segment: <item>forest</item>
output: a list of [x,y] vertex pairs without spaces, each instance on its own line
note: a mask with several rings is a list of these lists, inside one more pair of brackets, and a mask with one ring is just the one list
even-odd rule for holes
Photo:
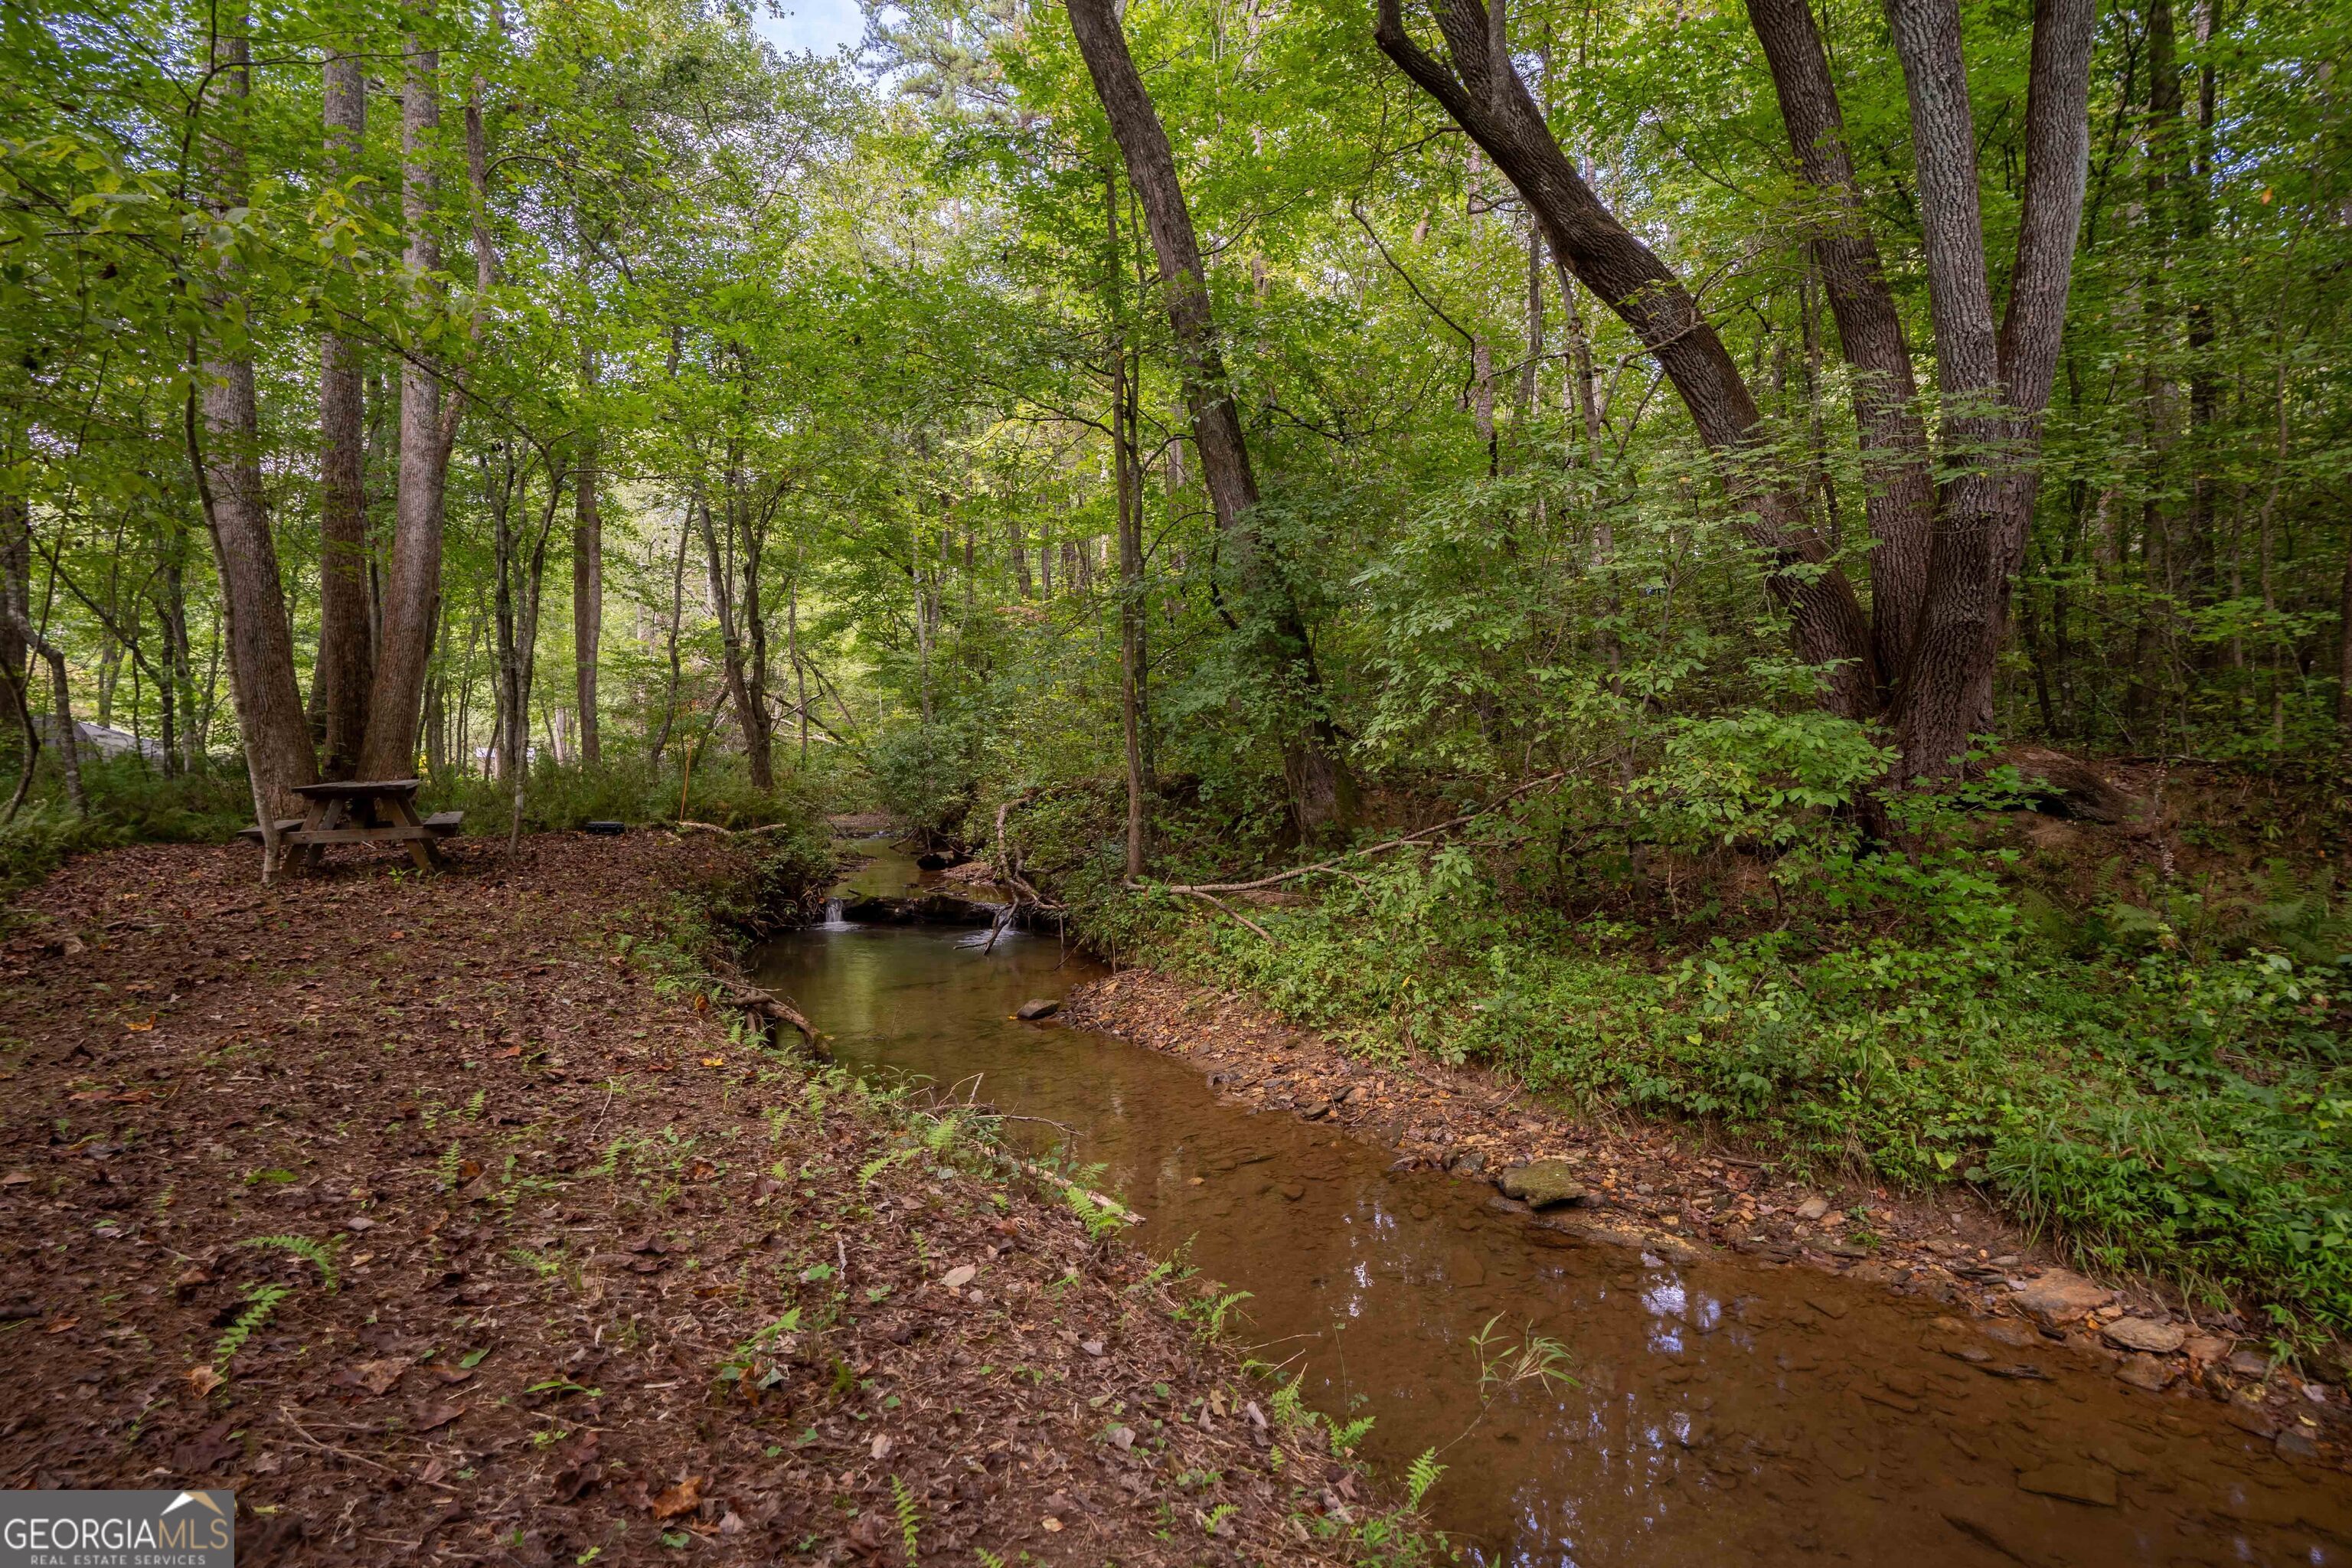
[[778,47],[778,10],[726,0],[24,0],[0,23],[0,879],[38,955],[38,889],[68,869],[258,830],[232,878],[297,899],[279,835],[320,782],[408,779],[466,823],[456,885],[604,822],[750,847],[814,920],[854,819],[996,885],[1022,921],[1328,1037],[1355,1063],[1483,1073],[1559,1109],[1664,1128],[1814,1183],[1980,1206],[2073,1267],[2137,1280],[2318,1386],[2352,1372],[2352,6],[2242,0],[862,0],[862,38],[831,54]]

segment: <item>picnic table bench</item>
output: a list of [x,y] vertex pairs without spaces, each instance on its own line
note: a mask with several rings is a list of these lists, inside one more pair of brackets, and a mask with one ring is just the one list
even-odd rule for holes
[[[348,843],[404,844],[418,868],[430,869],[439,866],[438,841],[459,833],[464,813],[450,811],[420,817],[414,803],[423,781],[412,779],[333,782],[295,787],[293,793],[304,798],[308,807],[304,817],[279,819],[273,824],[289,868],[298,872],[315,863],[327,845]],[[264,842],[259,825],[243,830],[240,837]]]

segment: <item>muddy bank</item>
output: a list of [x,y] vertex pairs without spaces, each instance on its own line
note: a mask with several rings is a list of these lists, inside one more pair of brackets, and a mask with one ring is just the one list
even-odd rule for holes
[[0,949],[0,1341],[12,1400],[0,1416],[0,1485],[19,1489],[226,1484],[238,1491],[241,1561],[642,1562],[680,1547],[711,1562],[899,1561],[999,1556],[1064,1563],[1301,1561],[1236,1369],[1179,1325],[1135,1253],[1093,1243],[1075,1217],[976,1150],[870,1100],[850,1081],[751,1042],[699,981],[695,902],[741,876],[724,845],[639,834],[533,838],[518,862],[463,843],[448,875],[394,878],[384,859],[339,859],[324,877],[257,888],[249,851],[149,847],[80,858],[28,898]]
[[1906,1196],[1871,1186],[1820,1190],[1777,1176],[1764,1163],[1696,1147],[1654,1126],[1570,1117],[1490,1073],[1422,1063],[1367,1064],[1248,1002],[1148,970],[1130,970],[1080,985],[1068,999],[1062,1019],[1188,1058],[1226,1099],[1338,1127],[1393,1150],[1398,1168],[1437,1170],[1499,1188],[1495,1202],[1533,1226],[1685,1264],[1742,1256],[1761,1268],[1812,1268],[1922,1299],[2031,1346],[2063,1345],[2137,1391],[2221,1403],[2228,1418],[2295,1464],[2352,1468],[2352,1413],[2344,1390],[2274,1365],[2242,1320],[2197,1312],[2149,1280],[2088,1280],[1962,1192]]

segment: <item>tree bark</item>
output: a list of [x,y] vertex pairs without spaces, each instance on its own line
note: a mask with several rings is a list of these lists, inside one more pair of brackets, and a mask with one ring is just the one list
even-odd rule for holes
[[1166,133],[1134,64],[1110,0],[1065,0],[1076,40],[1119,148],[1160,266],[1189,410],[1213,516],[1230,559],[1265,625],[1263,653],[1309,717],[1298,731],[1285,739],[1286,771],[1300,830],[1308,837],[1348,828],[1356,812],[1356,784],[1343,760],[1306,628],[1276,563],[1268,560],[1251,517],[1259,498],[1238,409],[1227,381],[1198,243]]
[[[382,632],[361,770],[372,777],[405,777],[414,770],[433,614],[438,595],[449,444],[444,440],[443,395],[439,374],[415,348],[402,362],[399,468],[394,535],[382,606]],[[415,32],[407,37],[403,99],[402,184],[411,310],[421,320],[440,309],[441,289],[434,279],[443,262],[437,231],[438,184],[434,162],[440,128],[439,54]],[[433,0],[406,0],[420,19],[430,19]]]
[[1897,696],[1896,730],[1906,776],[1952,777],[1961,769],[1971,731],[1990,726],[1992,679],[2011,577],[2021,561],[2034,493],[2040,422],[2053,382],[2087,169],[2087,83],[2095,0],[2037,0],[2032,52],[2024,199],[2010,303],[2000,330],[1994,330],[1979,200],[1975,135],[1962,52],[1958,0],[1889,0],[1890,23],[1908,95],[1944,423],[1947,466],[1963,465],[1945,487],[1930,554],[1927,601]]
[[1830,562],[1827,543],[1806,519],[1801,489],[1761,447],[1760,411],[1717,334],[1676,277],[1605,207],[1565,156],[1508,57],[1500,9],[1491,13],[1477,0],[1435,0],[1435,18],[1452,64],[1442,63],[1413,42],[1403,24],[1400,0],[1380,0],[1375,37],[1383,52],[1485,149],[1534,211],[1556,256],[1633,331],[1674,384],[1705,444],[1724,460],[1726,487],[1748,518],[1748,536],[1765,557],[1770,591],[1790,615],[1798,657],[1825,671],[1824,705],[1858,721],[1876,712],[1878,683],[1868,625],[1848,579]]
[[[293,788],[317,781],[316,761],[296,675],[292,644],[260,472],[257,401],[250,350],[215,335],[206,338],[201,377],[202,434],[194,396],[187,410],[186,431],[221,587],[233,695],[255,803],[269,851],[275,849],[274,820],[299,809]],[[246,112],[250,89],[246,16],[241,6],[220,12],[210,60],[220,85],[221,103],[206,132],[210,204],[220,213],[242,206],[247,201]],[[233,300],[243,283],[241,266],[232,257],[220,261],[208,294],[209,315],[215,322],[243,320]]]
[[1840,101],[1808,0],[1748,0],[1748,17],[1767,56],[1790,141],[1805,182],[1819,193],[1826,210],[1814,232],[1814,247],[1844,356],[1854,372],[1852,399],[1864,469],[1866,515],[1871,534],[1872,637],[1882,679],[1894,679],[1906,665],[1926,589],[1936,511],[1928,448],[1908,346],[1874,240],[1866,226]]
[[[320,356],[320,633],[315,682],[318,707],[323,717],[323,771],[329,778],[351,779],[359,766],[373,672],[367,580],[362,379],[353,344],[331,326],[322,334]],[[360,172],[365,129],[366,90],[362,63],[355,54],[331,51],[322,69],[327,175],[331,181],[348,180]]]
[[600,763],[600,726],[598,721],[598,668],[603,619],[603,579],[597,444],[593,439],[584,444],[581,467],[577,475],[572,571],[575,685],[579,729],[579,754],[583,763],[593,768]]
[[1106,175],[1105,187],[1107,256],[1105,295],[1111,329],[1111,432],[1116,479],[1121,710],[1127,793],[1125,875],[1131,882],[1144,875],[1146,802],[1140,726],[1142,595],[1142,555],[1139,523],[1140,487],[1130,435],[1136,389],[1129,370],[1129,351],[1126,334],[1116,179]]

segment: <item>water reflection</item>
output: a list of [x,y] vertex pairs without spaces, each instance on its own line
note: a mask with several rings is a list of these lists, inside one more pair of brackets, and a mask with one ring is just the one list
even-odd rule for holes
[[[1079,1129],[1078,1157],[1150,1220],[1134,1237],[1161,1253],[1184,1244],[1203,1275],[1251,1294],[1241,1331],[1258,1355],[1303,1366],[1318,1407],[1377,1418],[1367,1451],[1394,1469],[1433,1447],[1450,1468],[1430,1500],[1441,1526],[1473,1542],[1481,1563],[1610,1565],[1827,1561],[2075,1564],[2344,1562],[2352,1521],[2333,1479],[2292,1471],[2208,1402],[2140,1394],[2061,1350],[2004,1352],[2041,1367],[2049,1382],[2003,1381],[1921,1346],[1931,1308],[1817,1273],[1706,1262],[1684,1268],[1532,1229],[1478,1186],[1423,1173],[1391,1173],[1387,1153],[1279,1114],[1253,1116],[1222,1103],[1184,1062],[1071,1029],[1018,1025],[1007,1016],[1025,997],[1058,994],[1087,972],[1051,942],[1008,933],[983,954],[961,931],[917,927],[803,932],[768,950],[762,973],[803,1005],[856,1070],[960,1083],[1002,1110]],[[1477,1338],[1492,1325],[1488,1357],[1534,1333],[1562,1341],[1574,1357],[1574,1386],[1481,1384]],[[1060,1135],[1044,1122],[1012,1122],[1008,1133],[1047,1143]]]

